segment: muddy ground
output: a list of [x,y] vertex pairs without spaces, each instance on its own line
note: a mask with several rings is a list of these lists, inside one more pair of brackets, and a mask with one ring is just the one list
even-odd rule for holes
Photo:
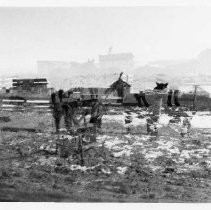
[[[146,131],[145,118],[149,114],[147,110],[131,108],[123,111],[113,109],[104,119],[101,133],[97,134],[97,142],[91,144],[90,148],[84,153],[84,165],[80,166],[78,158],[70,155],[68,158],[62,158],[55,154],[56,142],[59,136],[54,133],[53,121],[50,113],[18,113],[2,112],[0,116],[9,117],[11,121],[6,118],[1,118],[0,127],[15,127],[34,128],[36,132],[2,130],[0,134],[0,201],[30,201],[34,202],[38,201],[59,202],[211,202],[211,135],[209,130],[190,128],[188,132],[181,136],[182,130],[181,117],[171,117],[175,114],[168,110],[162,110],[165,115],[165,119],[160,123],[158,135],[148,135]],[[132,115],[134,124],[124,125],[124,119],[126,115]],[[183,110],[181,115],[188,114]]]

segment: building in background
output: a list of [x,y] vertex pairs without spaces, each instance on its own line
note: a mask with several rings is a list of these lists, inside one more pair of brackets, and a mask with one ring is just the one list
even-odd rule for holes
[[[48,80],[55,89],[67,89],[75,87],[108,87],[116,78],[115,73],[119,74],[120,72],[124,72],[129,73],[133,68],[134,63],[133,62],[133,57],[134,57],[132,53],[122,53],[118,54],[99,55],[99,63],[97,63],[93,60],[89,60],[83,63],[75,62],[51,61],[38,61],[37,66],[38,76],[47,78]],[[125,81],[129,82],[130,78],[125,78]],[[108,79],[107,75],[110,75]]]
[[134,57],[132,53],[118,53],[120,54],[115,54],[99,55],[99,67],[104,71],[113,71],[118,72],[118,73],[123,71],[129,73],[133,70],[134,66],[134,61],[133,59]]
[[57,89],[67,89],[74,86],[79,86],[80,82],[79,80],[73,80],[73,78],[79,76],[77,75],[82,75],[91,74],[95,73],[97,68],[94,62],[94,60],[88,60],[88,62],[83,63],[73,62],[53,61],[38,61],[37,64],[38,76],[42,77],[46,77],[51,84],[51,85]]

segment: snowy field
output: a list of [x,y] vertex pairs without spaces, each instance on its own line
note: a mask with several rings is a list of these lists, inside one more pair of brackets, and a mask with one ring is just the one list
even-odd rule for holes
[[[78,159],[71,156],[67,158],[62,158],[55,154],[57,140],[59,136],[54,134],[53,120],[50,113],[43,114],[33,113],[15,113],[5,112],[0,114],[4,116],[10,116],[11,122],[1,122],[0,127],[7,126],[37,128],[36,132],[19,131],[17,132],[1,131],[0,180],[0,200],[37,201],[106,201],[111,202],[115,201],[140,202],[211,202],[211,196],[211,123],[211,112],[192,112],[182,108],[178,109],[163,109],[159,119],[155,124],[158,130],[156,135],[147,133],[147,121],[152,115],[150,110],[132,107],[123,109],[115,108],[110,109],[107,115],[103,116],[101,133],[97,135],[97,140],[89,149],[84,152],[84,165],[80,165]],[[129,119],[129,123],[125,123],[125,119]]]

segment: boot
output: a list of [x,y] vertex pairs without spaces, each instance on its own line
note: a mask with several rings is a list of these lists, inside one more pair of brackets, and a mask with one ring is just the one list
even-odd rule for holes
[[174,92],[174,100],[175,106],[180,106],[179,100],[178,97],[179,92],[180,91],[176,90]]
[[140,92],[140,95],[143,102],[145,106],[145,107],[149,107],[150,106],[146,99],[145,94],[146,93]]
[[167,102],[167,106],[173,107],[172,106],[172,102],[171,104],[172,97],[172,93],[173,93],[171,89],[168,93]]

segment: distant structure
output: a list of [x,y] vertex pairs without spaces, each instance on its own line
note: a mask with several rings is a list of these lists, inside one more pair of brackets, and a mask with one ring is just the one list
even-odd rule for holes
[[83,63],[75,62],[56,61],[37,61],[37,64],[38,74],[47,77],[68,77],[73,75],[77,75],[79,73],[87,73],[87,71],[93,72],[93,71],[96,67],[94,63],[94,60],[90,60],[90,58],[88,61]]
[[87,60],[89,61],[83,63],[75,62],[52,61],[38,61],[37,64],[38,75],[41,77],[45,77],[50,81],[51,85],[57,89],[59,88],[66,89],[73,86],[71,80],[74,76],[81,75],[92,74],[96,72],[97,72],[97,68],[94,62],[94,60]]
[[[98,86],[102,87],[107,86],[105,81],[103,82],[98,80],[98,76],[102,76],[104,74],[111,74],[123,72],[128,73],[133,69],[133,57],[134,57],[132,53],[126,53],[112,54],[112,47],[110,47],[107,55],[100,55],[98,64],[94,59],[88,59],[88,61],[83,63],[75,62],[51,61],[37,61],[37,72],[39,77],[43,77],[47,78],[51,85],[57,89],[64,89],[66,90],[73,87],[77,87],[84,86],[89,87]],[[128,78],[124,79],[128,82]],[[106,83],[110,84],[110,80]]]
[[106,55],[99,55],[99,67],[103,70],[114,70],[118,71],[118,73],[122,71],[127,71],[127,72],[132,70],[134,66],[134,62],[133,59],[134,57],[132,53],[125,53],[113,54],[109,53]]

